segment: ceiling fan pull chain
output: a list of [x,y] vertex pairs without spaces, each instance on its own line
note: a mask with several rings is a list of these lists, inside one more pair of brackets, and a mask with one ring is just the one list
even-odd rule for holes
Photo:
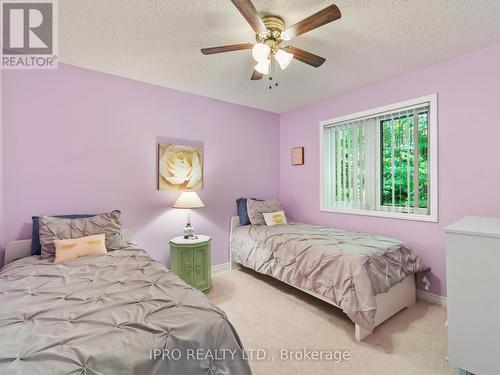
[[[279,85],[278,80],[277,82],[278,70],[278,64],[276,60],[274,62],[274,70],[275,78],[274,87],[278,87]],[[269,77],[269,90],[272,90],[273,88],[273,78],[272,73]],[[272,65],[271,67],[271,73],[272,71]]]
[[269,90],[272,90],[272,86],[273,74],[272,75],[273,71],[273,63],[272,63],[273,61],[271,60],[270,74],[268,79],[269,79],[270,83],[269,81]]

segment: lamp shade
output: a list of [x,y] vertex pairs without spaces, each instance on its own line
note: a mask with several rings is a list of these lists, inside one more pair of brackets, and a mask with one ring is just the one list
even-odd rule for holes
[[285,52],[284,50],[280,49],[275,53],[274,57],[278,62],[282,70],[286,69],[292,60],[293,58],[293,54]]
[[256,43],[252,49],[252,55],[255,61],[257,62],[261,62],[268,59],[269,54],[271,50],[269,46],[263,43]]
[[201,200],[196,192],[182,192],[173,205],[173,208],[189,209],[194,208],[198,208],[205,207],[205,206],[202,200]]
[[268,59],[257,63],[257,64],[254,69],[258,72],[265,75],[269,74],[269,69],[271,61],[272,60]]

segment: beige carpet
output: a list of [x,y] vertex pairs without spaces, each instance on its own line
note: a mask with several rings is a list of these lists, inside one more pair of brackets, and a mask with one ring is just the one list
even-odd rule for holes
[[[354,325],[340,310],[276,280],[247,270],[225,271],[213,275],[213,287],[207,296],[225,311],[241,337],[245,348],[256,349],[264,349],[269,359],[250,362],[254,375],[280,375],[309,374],[313,375],[350,374],[388,374],[409,375],[456,374],[457,370],[445,363],[447,341],[445,328],[446,314],[445,308],[420,301],[410,308],[402,311],[377,328],[373,334],[360,344],[354,341]],[[280,360],[280,349],[297,350],[350,351],[351,360],[338,363],[334,361],[294,360]]]

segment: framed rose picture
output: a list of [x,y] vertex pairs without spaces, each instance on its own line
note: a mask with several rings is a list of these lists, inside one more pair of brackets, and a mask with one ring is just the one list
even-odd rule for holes
[[202,189],[203,181],[203,149],[199,146],[168,144],[158,144],[158,190],[172,190],[197,191]]
[[303,165],[304,163],[304,147],[296,147],[291,149],[291,164],[294,165]]

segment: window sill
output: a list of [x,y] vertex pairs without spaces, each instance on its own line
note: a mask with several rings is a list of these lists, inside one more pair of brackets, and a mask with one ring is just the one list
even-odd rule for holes
[[434,212],[430,215],[424,215],[403,213],[382,211],[375,211],[358,209],[348,208],[329,208],[321,207],[319,211],[343,214],[357,215],[387,218],[405,220],[418,221],[427,222],[431,222],[438,223],[437,212]]

